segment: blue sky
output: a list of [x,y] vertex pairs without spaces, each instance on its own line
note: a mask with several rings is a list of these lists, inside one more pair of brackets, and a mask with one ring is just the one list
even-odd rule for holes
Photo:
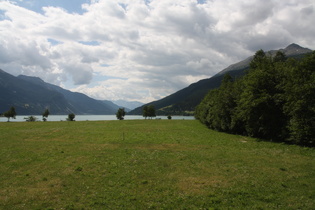
[[265,0],[158,0],[23,0],[0,0],[0,69],[14,75],[22,74],[39,77],[46,81],[74,91],[81,92],[97,99],[110,100],[132,100],[147,102],[160,99],[202,79],[210,77],[232,64],[251,56],[259,49],[267,50],[284,48],[291,43],[296,43],[304,47],[315,49],[315,4],[314,0],[293,0],[287,1]]
[[39,13],[43,13],[42,7],[52,6],[55,7],[59,7],[64,9],[71,13],[77,13],[81,14],[85,11],[83,10],[82,9],[82,4],[90,3],[90,0],[11,0],[11,2],[13,2],[22,7]]

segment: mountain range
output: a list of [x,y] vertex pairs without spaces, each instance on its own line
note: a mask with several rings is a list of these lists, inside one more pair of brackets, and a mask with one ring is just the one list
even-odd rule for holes
[[[145,104],[138,102],[128,102],[120,100],[112,102],[107,100],[100,101],[89,97],[81,93],[73,92],[45,82],[41,79],[37,77],[33,77],[22,75],[16,77],[0,69],[0,113],[7,111],[11,106],[15,106],[16,112],[20,115],[41,115],[47,107],[53,115],[74,113],[78,115],[86,114],[93,115],[110,115],[115,114],[120,107],[125,107],[128,114],[141,115],[143,106],[148,105],[154,105],[158,115],[179,115],[192,114],[195,108],[200,102],[209,90],[219,87],[224,74],[228,73],[235,78],[244,75],[247,69],[249,69],[249,64],[253,57],[252,56],[242,61],[229,66],[210,78],[201,80],[162,99]],[[296,44],[292,44],[284,49],[279,49],[289,57],[297,58],[302,57],[306,54],[312,52],[310,49],[304,48]],[[266,52],[273,55],[279,50],[273,50]]]
[[73,92],[64,89],[58,86],[47,83],[37,77],[33,77],[22,75],[16,77],[0,69],[0,113],[7,111],[11,106],[15,106],[16,112],[20,115],[39,115],[43,113],[46,108],[48,108],[51,114],[57,115],[60,114],[65,114],[74,113],[79,115],[84,114],[93,114],[97,115],[100,114],[104,115],[115,114],[119,107],[119,106],[109,101],[100,101],[89,97],[81,93]]
[[[226,73],[228,73],[234,78],[240,77],[244,75],[249,68],[249,65],[254,56],[251,56],[246,59],[237,63],[231,65],[210,78],[204,79],[192,84],[187,87],[176,92],[166,97],[156,101],[151,102],[135,109],[127,113],[135,115],[142,113],[143,106],[150,105],[154,105],[158,115],[186,115],[192,114],[195,108],[201,101],[208,92],[210,90],[219,87],[223,78]],[[272,50],[265,53],[271,56],[275,55],[278,50],[284,52],[287,57],[298,58],[302,57],[306,54],[312,52],[312,50],[305,48],[293,43],[286,47],[286,49]]]

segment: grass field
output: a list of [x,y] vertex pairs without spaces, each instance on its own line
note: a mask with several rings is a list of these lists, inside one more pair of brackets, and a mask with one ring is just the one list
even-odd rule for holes
[[211,131],[195,120],[130,120],[126,121],[44,122],[0,123],[0,209],[315,209],[315,149],[296,146],[266,142],[259,142],[254,139]]

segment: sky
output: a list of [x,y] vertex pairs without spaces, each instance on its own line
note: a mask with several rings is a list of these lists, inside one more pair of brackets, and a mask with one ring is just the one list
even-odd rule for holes
[[119,100],[138,101],[146,103],[163,98],[202,79],[209,78],[230,65],[245,59],[261,49],[268,50],[284,48],[292,43],[315,50],[315,0],[309,0],[0,0],[0,69],[16,76],[21,74],[39,77],[45,81],[70,90],[83,93],[93,98],[103,100]]

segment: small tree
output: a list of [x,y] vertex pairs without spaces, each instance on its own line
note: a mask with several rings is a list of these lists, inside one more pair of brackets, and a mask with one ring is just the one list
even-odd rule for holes
[[14,107],[13,106],[9,109],[11,110],[6,111],[8,112],[3,113],[4,116],[8,118],[8,123],[10,119],[11,118],[15,119],[16,115],[16,112]]
[[171,117],[173,116],[169,115],[166,117],[170,120],[173,118]]
[[147,105],[143,107],[143,118],[144,116],[146,120],[147,117],[151,117],[152,120],[152,117],[156,117],[155,108],[153,105],[149,105],[148,107]]
[[74,121],[75,115],[76,114],[71,113],[67,116],[69,117],[65,120],[70,121]]
[[42,115],[43,119],[43,121],[46,121],[50,113],[48,109],[46,109]]
[[117,112],[116,111],[116,116],[118,120],[123,120],[126,113],[124,109],[125,108],[119,108]]

